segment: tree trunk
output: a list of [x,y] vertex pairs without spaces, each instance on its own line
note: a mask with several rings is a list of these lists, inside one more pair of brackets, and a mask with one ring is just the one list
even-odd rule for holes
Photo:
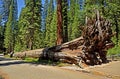
[[62,0],[57,0],[57,45],[59,45],[63,43],[63,32],[62,19]]

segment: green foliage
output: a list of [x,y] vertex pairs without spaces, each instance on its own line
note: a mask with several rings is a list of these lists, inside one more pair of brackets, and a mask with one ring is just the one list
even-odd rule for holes
[[[8,52],[12,51],[13,47],[13,33],[11,25],[11,22],[7,22],[5,33],[5,38],[4,40],[5,48],[9,49],[8,50]],[[11,21],[11,20],[10,19],[10,21]]]
[[52,20],[53,20],[54,8],[53,0],[50,0],[50,1],[48,8],[47,12],[48,11],[47,13],[46,22],[45,26],[46,24],[45,31],[45,35],[46,33],[45,38],[45,45],[47,46],[51,46],[50,43],[50,37],[51,39],[50,33],[54,31],[50,31],[52,30],[51,27],[52,27],[51,24]]
[[119,40],[117,45],[116,40],[116,38],[114,36],[112,39],[113,43],[114,41],[115,47],[113,48],[108,50],[108,55],[111,55],[120,54],[120,40]]
[[19,19],[18,26],[18,31],[16,41],[15,47],[15,51],[21,51],[26,49],[26,41],[25,37],[26,33],[26,29],[25,25],[26,27],[28,23],[25,17],[24,17],[26,12],[27,12],[26,8],[23,8]]
[[120,44],[118,47],[117,45],[113,48],[108,50],[108,55],[111,55],[120,54]]
[[57,27],[56,29],[57,25],[57,12],[55,10],[54,12],[52,21],[50,25],[50,40],[49,38],[50,42],[49,40],[49,46],[53,46],[56,45],[56,40],[57,38],[56,33]]
[[18,7],[14,5],[18,4],[13,1],[15,0],[12,0],[11,3],[9,10],[10,10],[8,19],[5,30],[5,34],[4,38],[5,36],[4,43],[6,49],[7,47],[7,52],[10,52],[14,50],[14,45],[15,41],[14,36],[15,38],[14,34],[14,30],[16,30],[13,28],[17,27],[15,25],[17,18],[14,18],[14,15],[16,15],[16,11],[15,7]]
[[68,1],[66,0],[62,0],[62,19],[63,33],[63,43],[68,42]]
[[38,63],[36,62],[38,62],[38,58],[35,58],[27,57],[23,60],[26,62]]
[[78,4],[76,3],[75,11],[75,15],[72,26],[72,30],[71,39],[74,39],[80,37],[80,30],[81,32],[80,27],[80,18],[81,20],[80,16],[81,12],[80,14],[80,8]]
[[82,26],[82,22],[80,21],[82,21],[84,16],[81,17],[81,16],[83,13],[83,11],[80,11],[80,7],[78,1],[76,0],[71,0],[70,6],[70,10],[68,16],[69,19],[68,24],[69,24],[68,27],[68,32],[69,40],[75,39],[76,38],[80,36],[80,31],[81,33],[80,26],[81,24]]
[[22,10],[18,24],[18,31],[16,44],[15,49],[17,51],[25,50],[29,49],[32,50],[30,49],[35,49],[40,48],[42,44],[41,39],[42,38],[41,35],[41,30],[40,32],[41,26],[41,15],[42,17],[41,13],[41,9],[42,5],[41,4],[41,0],[34,1],[30,0],[26,0],[25,4],[26,3],[25,9],[24,7]]

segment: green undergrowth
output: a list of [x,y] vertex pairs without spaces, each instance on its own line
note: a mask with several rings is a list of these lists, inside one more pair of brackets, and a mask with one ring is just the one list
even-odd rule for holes
[[38,62],[38,58],[37,58],[25,57],[24,61],[27,62],[39,63]]
[[47,65],[54,66],[63,67],[61,66],[66,66],[70,65],[70,64],[59,62],[61,61],[55,61],[42,59],[36,58],[27,57],[23,60],[26,62],[37,64]]
[[[116,37],[114,37],[112,38],[113,43],[116,45],[114,47],[108,50],[107,52],[108,52],[107,55],[119,55],[120,54],[120,40],[118,40],[118,42],[117,42]],[[119,36],[120,37],[120,36]],[[120,38],[119,39],[120,39]]]
[[117,45],[113,48],[108,50],[108,55],[115,55],[120,54],[120,46]]

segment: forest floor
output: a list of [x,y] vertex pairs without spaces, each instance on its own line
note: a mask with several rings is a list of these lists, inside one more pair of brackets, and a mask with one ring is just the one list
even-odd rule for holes
[[85,69],[81,69],[78,67],[74,65],[70,66],[62,67],[51,66],[38,64],[28,63],[25,62],[21,60],[11,60],[4,58],[1,54],[0,56],[0,75],[1,75],[7,79],[120,79],[120,61],[114,61],[106,64],[94,66],[86,67]]

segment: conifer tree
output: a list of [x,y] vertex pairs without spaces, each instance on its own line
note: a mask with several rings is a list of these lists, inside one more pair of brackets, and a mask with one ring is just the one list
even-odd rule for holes
[[15,51],[22,51],[27,49],[26,39],[25,38],[26,34],[27,30],[26,32],[28,24],[26,23],[28,23],[26,18],[25,15],[27,11],[26,8],[23,8],[20,15],[18,23],[18,31],[16,35],[17,35],[16,40],[15,47]]
[[50,37],[49,46],[55,46],[56,44],[57,35],[56,37],[57,33],[56,35],[57,29],[57,13],[55,9],[53,16],[53,18],[50,25],[51,29],[50,27]]
[[72,32],[71,37],[71,39],[74,39],[80,37],[80,18],[81,20],[80,15],[81,17],[80,13],[81,15],[80,10],[79,2],[76,0],[75,5],[75,10],[74,17],[72,25],[72,29],[71,34]]
[[[25,8],[22,9],[22,10],[18,24],[19,31],[18,36],[18,38],[20,38],[19,42],[18,40],[18,45],[17,44],[16,48],[21,48],[21,47],[22,45],[22,49],[22,50],[31,49],[29,50],[33,49],[40,48],[41,38],[41,15],[42,17],[41,13],[42,15],[41,11],[42,3],[41,5],[41,0],[36,0],[38,1],[34,0],[25,0],[25,4],[26,4]],[[19,45],[21,45],[21,46],[20,46]]]
[[11,4],[9,9],[10,9],[8,20],[6,25],[5,32],[5,39],[4,40],[5,48],[7,48],[7,52],[15,51],[14,50],[14,44],[15,40],[14,37],[14,29],[15,31],[14,27],[15,29],[15,24],[17,19],[15,18],[16,16],[15,17],[16,13],[17,7],[16,9],[17,5],[17,4],[16,0],[11,0]]
[[50,0],[48,7],[46,21],[45,34],[45,42],[46,46],[50,46],[50,41],[49,43],[50,39],[50,35],[51,31],[50,33],[51,26],[50,25],[53,18],[54,11],[54,7],[53,0]]
[[69,9],[70,9],[68,13],[68,19],[69,17],[68,22],[68,33],[69,41],[73,39],[71,38],[72,32],[72,26],[73,28],[72,24],[74,19],[75,13],[75,0],[70,0],[70,2]]
[[69,23],[68,28],[68,32],[69,40],[75,39],[76,38],[80,36],[80,20],[82,19],[81,15],[82,11],[81,13],[80,8],[79,0],[70,0],[70,8],[68,18],[69,18],[69,22],[67,23]]
[[104,16],[111,20],[111,22],[114,27],[113,28],[115,27],[116,35],[116,44],[119,44],[120,35],[119,37],[120,31],[120,26],[119,28],[120,24],[120,5],[119,7],[120,1],[118,0],[109,0],[111,1],[106,1],[106,7],[104,8],[104,12],[105,12]]
[[62,11],[63,23],[63,42],[68,42],[68,0],[62,0]]

